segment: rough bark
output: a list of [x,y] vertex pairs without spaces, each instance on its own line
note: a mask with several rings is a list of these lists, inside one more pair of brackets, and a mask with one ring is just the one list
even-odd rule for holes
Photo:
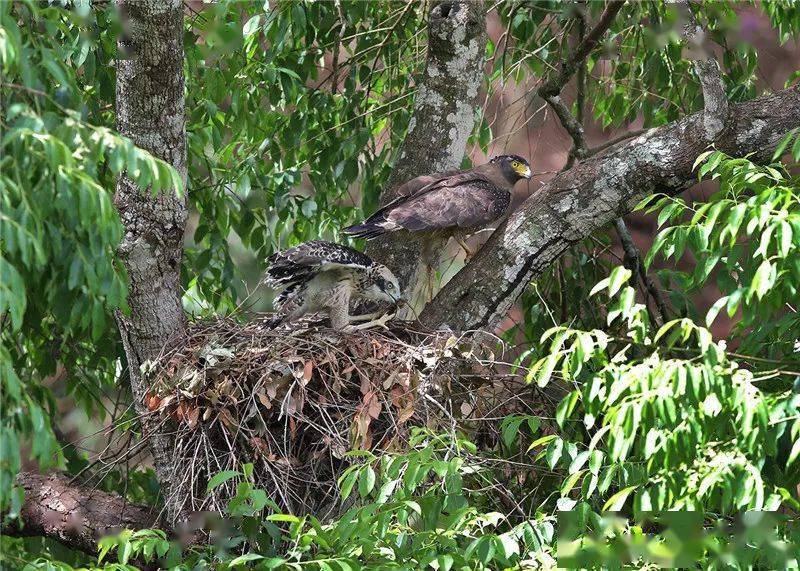
[[728,109],[729,109],[725,87],[717,60],[706,46],[706,34],[695,18],[688,2],[684,2],[683,6],[687,19],[687,23],[684,29],[684,34],[690,49],[689,55],[694,61],[694,68],[700,82],[703,94],[704,104],[704,125],[708,139],[713,140],[723,133],[727,122]]
[[137,529],[159,527],[157,516],[147,507],[129,503],[119,495],[71,483],[71,476],[60,474],[43,475],[23,472],[17,476],[16,484],[24,489],[25,499],[21,512],[22,527],[16,525],[3,528],[3,534],[14,536],[46,536],[57,540],[70,547],[92,554],[97,553],[97,541],[104,536],[126,528]]
[[[487,36],[484,2],[439,2],[430,9],[428,27],[428,51],[425,71],[416,96],[413,115],[397,161],[380,202],[384,204],[395,198],[395,189],[405,181],[423,174],[458,168],[464,155],[468,138],[473,128],[474,110],[483,76],[483,67]],[[393,269],[404,291],[414,290],[420,255],[420,245],[388,236],[376,240],[367,247],[370,255]]]
[[[132,390],[138,413],[145,413],[144,399],[147,389],[140,376],[140,364],[157,356],[168,339],[182,331],[186,323],[181,303],[180,276],[183,237],[187,215],[185,197],[180,197],[171,189],[165,189],[157,196],[142,190],[128,177],[120,176],[114,198],[126,233],[118,251],[130,278],[129,315],[118,314],[118,323],[126,354]],[[118,49],[125,59],[118,60],[116,98],[118,130],[137,145],[171,164],[186,182],[186,142],[184,113],[183,34],[183,10],[181,0],[118,0],[125,33]],[[179,516],[173,506],[170,482],[171,440],[161,427],[145,423],[144,430],[149,434],[155,467],[166,501],[168,516],[172,522]]]
[[[435,327],[446,325],[458,330],[493,327],[502,319],[529,282],[537,277],[570,246],[616,218],[628,213],[641,199],[655,192],[678,194],[696,182],[693,164],[698,155],[709,148],[712,142],[707,131],[704,111],[663,127],[651,129],[637,137],[613,146],[555,177],[530,198],[496,231],[468,265],[457,274],[425,309],[420,317],[424,324]],[[724,136],[713,141],[717,149],[736,156],[754,153],[753,160],[768,160],[775,147],[786,132],[800,124],[800,87],[795,87],[729,107]]]

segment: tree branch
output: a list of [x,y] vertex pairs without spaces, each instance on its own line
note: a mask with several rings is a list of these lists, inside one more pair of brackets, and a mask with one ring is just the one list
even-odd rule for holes
[[104,536],[126,528],[137,529],[162,527],[157,517],[147,506],[132,504],[118,495],[71,483],[71,476],[63,474],[44,475],[24,472],[17,475],[16,484],[24,489],[25,499],[21,512],[22,527],[16,522],[1,529],[3,534],[16,537],[31,536],[43,536],[58,540],[66,546],[92,554],[97,554],[97,541]]
[[724,83],[717,60],[709,53],[705,46],[706,33],[698,23],[693,13],[689,2],[685,0],[682,4],[687,18],[687,22],[684,29],[684,35],[690,47],[690,59],[694,60],[694,68],[702,87],[704,103],[704,124],[707,138],[714,140],[721,134],[725,127],[729,108]]
[[[428,27],[428,51],[425,71],[415,101],[414,110],[407,135],[399,151],[399,156],[386,187],[381,196],[381,203],[385,204],[395,198],[395,189],[404,182],[419,175],[458,168],[464,155],[468,138],[473,128],[474,110],[483,76],[483,65],[487,38],[484,2],[457,1],[434,3],[430,9]],[[405,292],[414,289],[418,280],[419,245],[387,236],[375,240],[368,245],[367,251],[371,256],[392,268]]]
[[550,181],[524,203],[490,238],[469,264],[450,281],[421,315],[422,322],[434,328],[446,324],[457,330],[491,328],[499,322],[530,281],[538,276],[571,245],[588,236],[597,229],[628,212],[644,197],[656,192],[674,195],[690,187],[696,180],[693,170],[694,159],[713,143],[720,150],[736,157],[754,153],[752,160],[769,160],[774,149],[785,133],[800,124],[800,86],[731,106],[724,136],[714,141],[708,137],[702,112],[645,133],[608,149],[605,153],[588,158]]
[[550,78],[539,88],[538,92],[541,97],[553,96],[558,95],[580,65],[597,45],[609,27],[624,4],[626,0],[611,0],[607,5],[599,21],[578,46],[568,59],[562,63],[558,74],[554,77]]
[[[578,44],[572,55],[562,64],[558,75],[548,80],[536,91],[553,109],[562,125],[572,138],[573,144],[564,170],[571,168],[576,159],[580,160],[587,155],[587,144],[582,123],[585,74],[585,60],[603,36],[624,4],[624,0],[614,0],[608,4],[598,24],[585,37],[585,16],[580,12],[578,16]],[[560,92],[576,71],[579,75],[577,88],[578,118],[576,119],[560,98]],[[584,8],[580,5],[579,10]]]
[[648,293],[653,299],[656,306],[655,323],[659,326],[663,325],[668,314],[665,302],[661,291],[655,284],[647,273],[639,251],[635,244],[631,235],[623,218],[621,217],[614,221],[616,231],[619,237],[624,253],[624,265],[641,279]]

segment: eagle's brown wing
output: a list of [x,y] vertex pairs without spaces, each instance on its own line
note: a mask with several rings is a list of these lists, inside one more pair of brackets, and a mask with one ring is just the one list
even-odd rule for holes
[[406,182],[397,188],[396,193],[398,199],[406,198],[422,191],[426,191],[431,187],[438,184],[445,183],[449,180],[464,174],[463,171],[453,170],[437,173],[419,176]]
[[511,195],[508,191],[485,180],[473,179],[452,186],[450,180],[431,189],[417,194],[396,205],[384,215],[387,227],[404,229],[413,232],[424,232],[447,228],[475,228],[484,226],[501,217],[509,207]]
[[483,225],[502,216],[510,202],[510,190],[500,186],[497,181],[502,179],[496,165],[490,163],[467,171],[453,171],[418,177],[402,185],[398,190],[400,196],[374,213],[362,223],[344,229],[345,234],[371,239],[384,233],[404,229],[414,232],[450,227],[474,227]]

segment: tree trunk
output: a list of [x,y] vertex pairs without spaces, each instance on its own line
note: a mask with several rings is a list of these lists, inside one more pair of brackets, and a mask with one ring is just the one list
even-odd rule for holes
[[675,195],[697,182],[693,166],[697,156],[714,144],[716,148],[734,156],[754,155],[753,160],[768,160],[780,140],[789,130],[800,125],[800,85],[774,94],[731,106],[724,131],[712,141],[715,131],[707,129],[706,112],[700,112],[671,124],[650,130],[636,138],[616,145],[582,162],[551,180],[532,196],[495,232],[467,266],[458,273],[423,311],[421,321],[432,328],[447,324],[455,330],[467,330],[493,327],[503,318],[530,281],[541,275],[567,248],[613,220],[627,213],[646,196],[657,192]]
[[[470,2],[435,3],[430,10],[428,26],[428,48],[425,72],[415,100],[414,110],[407,135],[401,147],[399,156],[380,201],[384,205],[396,197],[395,190],[401,184],[417,176],[458,168],[465,153],[468,138],[473,128],[475,106],[483,76],[483,65],[487,39],[486,30],[485,7],[482,1]],[[389,235],[377,239],[368,246],[368,253],[392,269],[405,292],[418,291],[424,277],[418,265],[420,258],[420,243],[411,243]],[[443,244],[431,247],[431,251],[437,251]]]
[[[142,190],[128,177],[120,176],[114,198],[126,233],[118,252],[130,277],[129,315],[118,314],[118,323],[126,354],[131,385],[137,413],[146,413],[144,401],[148,388],[142,381],[139,368],[147,360],[156,358],[167,340],[184,330],[185,320],[181,302],[180,275],[182,244],[187,214],[185,195],[178,197],[173,189],[164,189],[158,197]],[[185,186],[187,157],[184,113],[183,34],[183,8],[180,0],[118,0],[124,32],[118,47],[124,59],[118,60],[116,96],[118,130],[140,147],[171,164],[181,176]],[[179,516],[175,494],[171,482],[171,441],[164,428],[145,421],[143,427],[150,439],[155,467],[166,502],[168,518],[173,524]]]

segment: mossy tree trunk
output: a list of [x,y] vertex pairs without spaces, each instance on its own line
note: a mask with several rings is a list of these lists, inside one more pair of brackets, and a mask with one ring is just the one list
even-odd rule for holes
[[[118,323],[126,354],[129,375],[136,409],[139,414],[147,412],[144,401],[148,389],[139,374],[142,363],[158,356],[167,340],[185,329],[185,318],[181,303],[180,276],[183,238],[187,215],[185,194],[179,197],[173,189],[163,189],[157,197],[141,189],[128,177],[120,176],[114,198],[126,233],[118,251],[130,278],[129,315],[118,314]],[[183,6],[181,0],[118,0],[124,32],[119,44],[116,96],[118,131],[140,147],[171,164],[181,176],[185,186],[187,167],[184,98]],[[162,426],[145,421],[143,428],[150,442],[155,467],[165,499],[168,518],[172,523],[180,519],[180,499],[171,480],[172,441]]]

